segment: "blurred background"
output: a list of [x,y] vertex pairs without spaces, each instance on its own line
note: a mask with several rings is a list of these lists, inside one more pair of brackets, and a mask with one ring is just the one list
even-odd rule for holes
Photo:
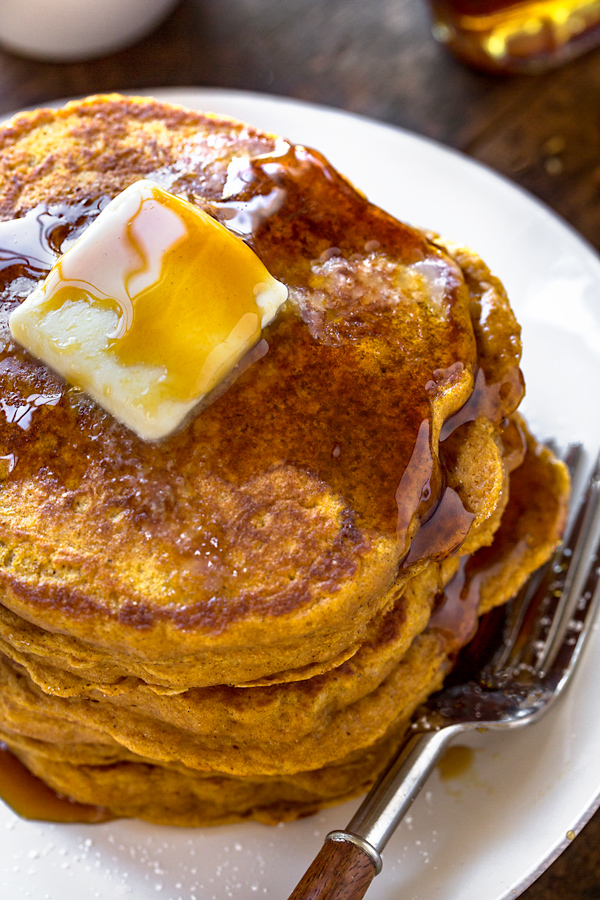
[[[2,33],[2,9],[0,5],[0,34],[6,41],[0,49],[0,114],[56,99],[107,91],[184,85],[238,89],[295,98],[355,112],[428,136],[492,167],[544,201],[596,247],[600,249],[600,49],[592,49],[558,67],[532,74],[499,74],[468,66],[433,38],[430,10],[421,0],[183,0],[172,0],[164,14],[157,12],[149,34],[114,52],[76,61],[48,61],[40,55],[65,56],[65,48],[14,52],[28,29],[15,38],[14,19]],[[545,874],[522,895],[527,900],[597,900],[600,895],[600,812]],[[19,23],[28,25],[33,37],[35,18],[26,19],[27,1],[18,0]],[[53,3],[31,4],[43,10]],[[479,0],[488,9],[494,0]],[[15,0],[2,0],[7,10]],[[57,7],[69,0],[53,0]],[[472,8],[478,0],[465,0]]]

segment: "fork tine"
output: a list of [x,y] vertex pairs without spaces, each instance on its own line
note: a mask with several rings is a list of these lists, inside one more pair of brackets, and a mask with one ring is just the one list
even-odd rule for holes
[[[558,548],[551,560],[542,571],[542,577],[537,579],[527,597],[528,605],[519,618],[520,631],[498,660],[491,673],[493,679],[503,667],[505,677],[517,670],[523,679],[527,673],[539,679],[551,666],[564,641],[575,611],[584,590],[593,595],[596,582],[594,572],[589,573],[597,551],[597,544],[600,528],[600,457],[598,458],[583,501],[570,517],[566,532],[565,543]],[[583,586],[589,574],[589,584]],[[564,660],[567,654],[563,652],[560,657]],[[574,476],[579,477],[577,469]]]
[[528,648],[528,639],[526,635],[530,631],[524,628],[525,620],[535,621],[540,619],[542,614],[539,607],[545,604],[547,599],[547,594],[545,590],[539,590],[547,570],[543,569],[535,573],[511,601],[507,614],[503,644],[485,667],[484,674],[486,679],[496,681],[496,677],[500,671],[508,672],[521,663],[523,652]]
[[559,573],[556,588],[562,591],[552,622],[547,634],[544,647],[537,660],[538,671],[543,674],[551,668],[564,642],[578,605],[583,598],[593,599],[598,579],[597,564],[600,536],[600,454],[599,454],[586,494],[573,525],[571,534],[562,555],[569,561],[563,576]]
[[553,646],[552,656],[545,665],[545,672],[541,672],[544,683],[555,698],[563,688],[576,664],[591,630],[600,602],[600,570],[598,564],[600,560],[600,541],[595,550],[595,557],[589,575],[572,616],[567,623],[561,641],[557,640]]
[[[499,672],[517,667],[523,660],[523,653],[531,648],[531,634],[533,626],[543,620],[544,607],[549,605],[549,594],[548,585],[555,577],[556,570],[560,566],[565,544],[569,541],[576,517],[576,509],[573,507],[568,518],[562,542],[549,561],[534,574],[517,594],[508,606],[503,645],[490,660],[485,670],[485,676],[494,680]],[[570,474],[573,497],[578,495],[585,470],[585,457],[582,443],[569,444],[564,460]],[[525,619],[531,624],[531,628],[524,628]]]

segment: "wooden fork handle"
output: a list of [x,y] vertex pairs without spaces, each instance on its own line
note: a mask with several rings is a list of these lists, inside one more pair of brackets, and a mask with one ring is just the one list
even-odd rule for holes
[[339,841],[327,840],[314,860],[290,896],[288,900],[362,900],[376,873],[375,865],[369,856],[356,845],[347,841]]

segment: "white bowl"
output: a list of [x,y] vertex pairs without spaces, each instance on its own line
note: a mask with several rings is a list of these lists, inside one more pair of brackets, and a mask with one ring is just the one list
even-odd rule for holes
[[176,4],[179,0],[0,0],[0,43],[7,49],[20,54],[52,61],[70,61],[83,60],[107,54],[136,41],[150,32]]

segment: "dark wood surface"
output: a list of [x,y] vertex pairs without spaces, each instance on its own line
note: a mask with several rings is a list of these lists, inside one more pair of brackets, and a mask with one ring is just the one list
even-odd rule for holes
[[[62,97],[109,90],[181,85],[226,87],[284,95],[362,113],[434,138],[481,160],[541,198],[600,250],[600,50],[594,51],[562,68],[540,76],[496,77],[469,70],[431,40],[427,11],[418,0],[250,0],[185,0],[154,34],[129,49],[95,61],[75,64],[47,64],[0,52],[0,113]],[[524,900],[598,900],[600,896],[600,816],[599,812],[556,862],[522,896]]]

